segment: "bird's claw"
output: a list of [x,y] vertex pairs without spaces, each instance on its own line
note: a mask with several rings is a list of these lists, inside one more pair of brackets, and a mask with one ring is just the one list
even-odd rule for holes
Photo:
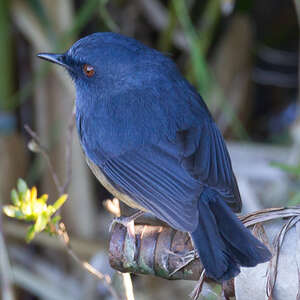
[[111,232],[113,228],[116,224],[121,224],[125,227],[128,228],[129,224],[132,220],[128,217],[120,216],[121,217],[117,217],[113,218],[113,219],[110,225],[109,230]]
[[180,259],[181,263],[177,268],[170,273],[170,276],[174,275],[176,272],[182,269],[186,266],[191,262],[196,259],[200,257],[199,256],[196,250],[192,250],[185,253],[184,254],[180,253],[173,252],[169,250],[167,250],[168,253],[172,255],[176,256]]
[[142,211],[138,211],[132,215],[127,217],[123,216],[118,217],[114,218],[110,225],[109,229],[110,233],[116,223],[121,224],[125,227],[126,227],[128,232],[130,236],[135,236],[134,223],[135,222],[133,221],[145,213]]

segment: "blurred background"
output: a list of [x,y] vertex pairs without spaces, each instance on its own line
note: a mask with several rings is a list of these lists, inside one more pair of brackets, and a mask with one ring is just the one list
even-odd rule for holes
[[[300,8],[297,0],[236,0],[126,0],[0,0],[0,206],[10,202],[10,192],[19,177],[24,178],[30,186],[37,185],[39,193],[49,193],[50,202],[56,200],[58,195],[44,159],[41,155],[30,152],[27,147],[30,137],[24,129],[25,124],[29,125],[38,135],[49,151],[56,172],[62,183],[67,175],[65,147],[66,137],[75,99],[75,92],[70,79],[62,68],[45,63],[36,58],[37,52],[64,52],[78,39],[90,33],[101,31],[114,31],[133,37],[173,58],[184,75],[193,83],[204,98],[221,130],[226,138],[244,203],[244,213],[258,210],[262,208],[300,204],[300,130],[298,86],[299,32],[297,17]],[[1,216],[0,221],[0,275],[3,300],[60,299],[112,299],[104,287],[74,263],[57,240],[45,234],[41,234],[29,245],[25,243],[26,225]],[[72,176],[69,191],[70,199],[63,208],[62,215],[69,232],[74,250],[81,258],[89,261],[103,272],[114,276],[114,271],[109,267],[107,250],[111,217],[102,205],[102,201],[111,197],[100,185],[87,168],[74,131],[72,150]],[[187,299],[195,283],[183,281],[171,282],[149,276],[133,276],[135,299]],[[207,299],[217,299],[213,291],[206,291]]]

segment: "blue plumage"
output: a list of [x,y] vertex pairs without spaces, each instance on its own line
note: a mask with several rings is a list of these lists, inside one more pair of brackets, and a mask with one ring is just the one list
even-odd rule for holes
[[208,276],[220,281],[228,280],[238,274],[240,266],[252,266],[270,259],[270,253],[238,220],[230,209],[240,211],[241,201],[237,185],[225,143],[203,100],[193,87],[184,79],[171,59],[133,39],[112,33],[97,33],[79,40],[63,55],[40,54],[42,58],[56,62],[66,67],[75,83],[76,89],[76,121],[81,143],[89,164],[97,177],[111,192],[127,203],[150,212],[177,229],[189,232],[206,270]]

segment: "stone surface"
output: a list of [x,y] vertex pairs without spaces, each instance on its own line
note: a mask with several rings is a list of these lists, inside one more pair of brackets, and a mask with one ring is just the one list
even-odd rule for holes
[[[278,266],[278,273],[273,295],[275,300],[296,300],[299,285],[298,270],[298,266],[300,268],[297,264],[297,259],[296,254],[300,255],[299,242],[297,239],[296,227],[294,226],[289,230],[285,236],[282,247],[280,251]],[[266,289],[268,263],[264,263],[252,268],[242,268],[240,275],[235,278],[235,288],[236,300],[267,300]],[[280,219],[270,223],[266,223],[264,227],[270,243],[271,244],[283,226],[288,220],[280,220]]]

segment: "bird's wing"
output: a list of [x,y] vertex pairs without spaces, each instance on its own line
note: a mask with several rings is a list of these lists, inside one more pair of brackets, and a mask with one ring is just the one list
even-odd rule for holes
[[196,205],[203,185],[209,186],[219,192],[230,207],[235,211],[239,211],[241,206],[240,196],[225,143],[218,129],[213,121],[208,121],[195,128],[178,132],[176,141],[162,140],[157,144],[130,151],[106,161],[101,165],[101,169],[115,188],[127,194],[136,202],[173,227],[179,230],[192,232],[198,222],[198,214]]
[[130,196],[130,198],[162,220],[166,222],[178,230],[191,232],[197,227],[198,221],[197,201],[201,191],[201,186],[198,181],[191,177],[185,169],[180,166],[178,149],[176,144],[166,140],[155,146],[149,146],[125,153],[118,157],[110,159],[101,165],[101,169],[111,183],[118,190]]
[[242,204],[239,191],[235,177],[232,169],[231,162],[224,140],[219,130],[213,120],[210,120],[203,122],[196,127],[186,130],[178,132],[177,137],[177,145],[181,148],[182,158],[181,164],[193,178],[200,181],[201,183],[214,189],[222,195],[225,202],[236,212],[240,212]]

